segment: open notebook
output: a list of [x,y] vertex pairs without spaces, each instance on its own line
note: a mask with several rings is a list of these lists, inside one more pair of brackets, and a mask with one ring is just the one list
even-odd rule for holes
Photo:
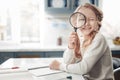
[[28,72],[28,69],[22,68],[15,69],[11,69],[7,68],[9,69],[0,69],[0,74],[4,74],[13,73],[19,73],[24,72]]
[[17,73],[21,72],[19,73],[24,72],[29,72],[36,76],[43,76],[52,74],[56,74],[61,72],[63,71],[53,70],[49,69],[49,65],[44,63],[40,64],[36,64],[34,63],[32,64],[28,64],[30,65],[26,64],[21,66],[17,66],[19,68],[15,69],[11,69],[16,66],[12,66],[10,67],[11,66],[7,67],[0,67],[0,74],[4,74],[7,73],[5,74],[10,73]]
[[[30,64],[32,65],[19,66],[13,66],[9,67],[11,66],[7,67],[0,67],[0,74],[6,74],[11,73],[15,73],[28,72],[31,70],[35,70],[38,69],[36,70],[43,68],[48,68],[48,65],[44,64]],[[14,67],[18,67],[16,68],[14,70]]]
[[53,74],[62,73],[63,71],[56,70],[52,70],[49,68],[39,68],[41,69],[36,69],[28,71],[37,77],[49,75]]

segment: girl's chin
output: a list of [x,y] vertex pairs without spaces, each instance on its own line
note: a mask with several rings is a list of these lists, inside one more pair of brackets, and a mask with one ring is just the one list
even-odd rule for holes
[[85,33],[82,35],[87,36],[91,33]]

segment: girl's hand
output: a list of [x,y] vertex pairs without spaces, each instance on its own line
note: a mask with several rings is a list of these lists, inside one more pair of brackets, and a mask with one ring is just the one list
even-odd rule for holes
[[79,38],[78,37],[77,33],[76,32],[72,32],[70,35],[68,43],[68,47],[71,49],[75,49],[77,43]]
[[55,61],[51,61],[53,62],[49,65],[50,69],[59,70],[60,64],[61,63],[56,60],[53,60]]
[[76,32],[72,32],[69,38],[68,46],[70,49],[74,49],[75,55],[77,58],[81,57],[80,50],[80,41],[78,36]]

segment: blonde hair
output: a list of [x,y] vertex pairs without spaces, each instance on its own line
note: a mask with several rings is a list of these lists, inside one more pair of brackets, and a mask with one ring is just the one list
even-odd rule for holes
[[101,22],[103,18],[103,13],[99,8],[94,5],[89,3],[86,3],[83,5],[78,6],[76,10],[74,11],[76,12],[80,10],[78,9],[81,9],[83,7],[91,9],[95,14],[97,18],[98,22],[99,29],[101,26]]

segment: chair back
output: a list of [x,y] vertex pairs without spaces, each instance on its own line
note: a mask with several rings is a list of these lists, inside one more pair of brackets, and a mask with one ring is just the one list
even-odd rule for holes
[[114,69],[114,76],[115,80],[120,80],[120,67],[116,69]]

